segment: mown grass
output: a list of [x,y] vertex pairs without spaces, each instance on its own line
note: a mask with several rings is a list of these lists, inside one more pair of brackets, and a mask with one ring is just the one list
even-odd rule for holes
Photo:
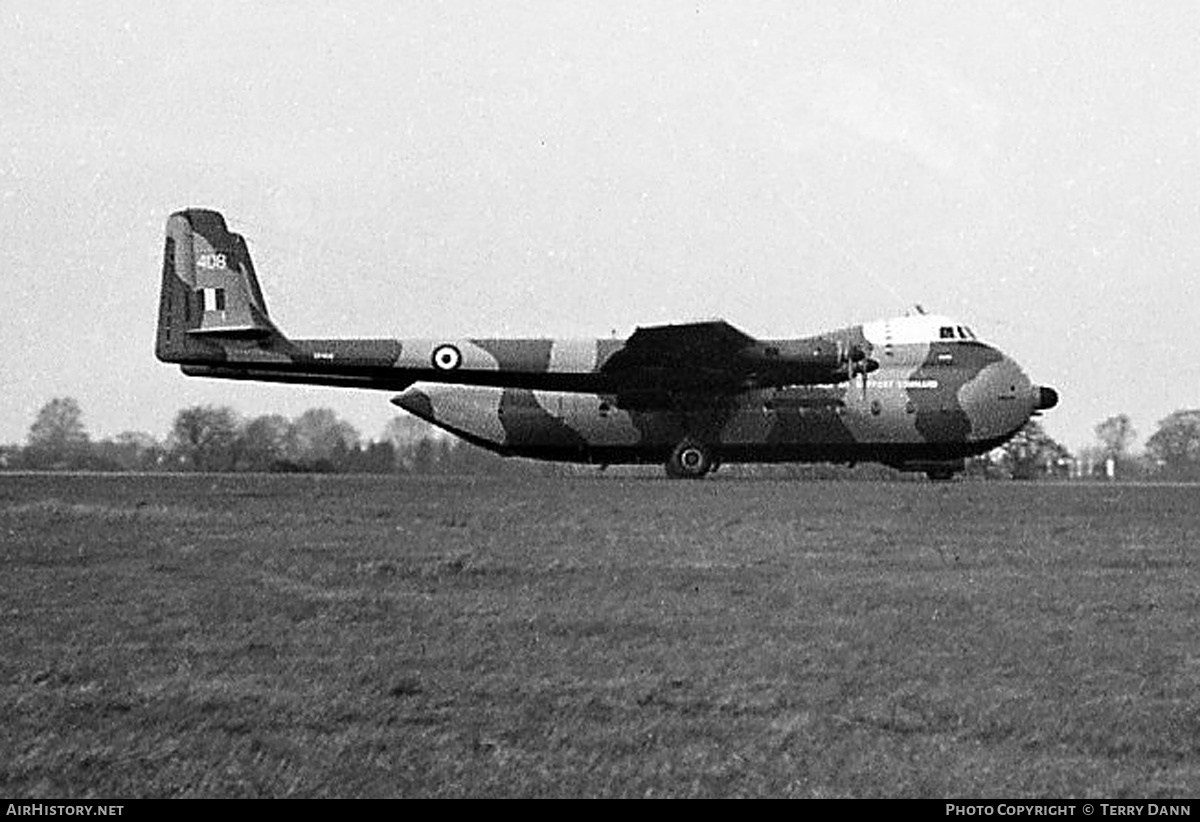
[[15,797],[222,796],[1194,796],[1200,793],[1200,653],[1194,622],[1200,591],[1194,545],[1200,532],[1200,488],[1174,487],[747,481],[670,482],[654,479],[418,479],[319,477],[5,477],[0,477],[0,794]]

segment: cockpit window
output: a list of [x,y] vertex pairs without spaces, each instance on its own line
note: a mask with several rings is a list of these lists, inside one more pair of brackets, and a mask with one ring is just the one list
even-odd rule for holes
[[963,326],[957,326],[958,337],[961,339],[970,339],[968,334]]
[[940,327],[940,339],[955,339],[955,332],[953,327],[948,326]]

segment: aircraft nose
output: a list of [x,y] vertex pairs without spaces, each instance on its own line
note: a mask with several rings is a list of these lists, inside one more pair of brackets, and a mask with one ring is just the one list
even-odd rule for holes
[[1058,392],[1053,388],[1046,386],[1036,386],[1035,409],[1039,411],[1052,409],[1058,404],[1059,398]]
[[959,399],[971,422],[971,435],[974,439],[987,440],[1010,435],[1024,425],[1028,421],[1037,392],[1019,366],[1008,357],[1002,357],[984,368],[960,390]]

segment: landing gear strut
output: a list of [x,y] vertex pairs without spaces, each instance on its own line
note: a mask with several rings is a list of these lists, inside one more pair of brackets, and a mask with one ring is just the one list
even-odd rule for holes
[[675,479],[700,479],[715,468],[715,458],[710,448],[702,443],[689,439],[676,446],[666,463],[666,472],[669,477]]

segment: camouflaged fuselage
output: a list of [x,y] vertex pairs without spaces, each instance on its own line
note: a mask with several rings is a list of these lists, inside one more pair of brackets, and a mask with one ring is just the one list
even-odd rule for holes
[[1057,402],[1053,390],[1034,386],[1013,361],[947,318],[923,316],[898,318],[796,339],[758,340],[720,321],[640,328],[628,339],[387,338],[336,340],[296,340],[285,337],[271,322],[245,245],[216,212],[190,209],[168,220],[156,354],[195,376],[356,387],[401,391],[392,401],[404,409],[469,441],[504,454],[608,464],[678,460],[681,447],[700,448],[697,476],[719,461],[876,461],[913,468],[950,462],[993,448],[1015,434],[1033,414]]
[[[972,340],[895,345],[879,356],[880,368],[863,378],[827,385],[801,385],[754,389],[721,396],[678,396],[674,407],[627,407],[620,393],[601,390],[580,393],[519,387],[494,388],[483,385],[417,384],[393,400],[404,409],[474,443],[501,453],[540,458],[604,463],[661,462],[683,438],[691,437],[713,445],[718,459],[725,462],[830,461],[873,460],[902,466],[911,462],[952,460],[987,451],[1014,435],[1035,411],[1041,395],[1014,362],[992,347]],[[607,341],[568,343],[575,350],[602,350]],[[839,333],[850,338],[863,332],[859,327]]]

